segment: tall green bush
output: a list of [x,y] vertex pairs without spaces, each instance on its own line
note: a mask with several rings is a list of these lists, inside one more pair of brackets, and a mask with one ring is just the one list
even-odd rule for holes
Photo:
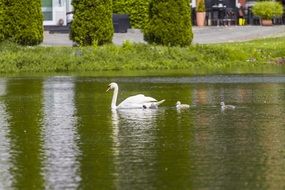
[[4,9],[3,0],[0,0],[0,42],[4,40],[4,22],[3,24],[4,18]]
[[22,45],[36,45],[42,42],[43,38],[43,17],[41,9],[41,0],[2,0],[2,5],[4,5],[4,12],[5,18],[3,22],[5,27],[4,28],[4,37],[10,39],[15,42]]
[[189,0],[151,0],[149,7],[149,21],[144,31],[144,37],[147,42],[158,44],[172,46],[186,46],[191,44],[193,36],[192,30],[191,17],[190,7]]
[[129,16],[132,28],[134,28],[143,29],[145,26],[147,22],[148,16],[148,12],[149,0],[113,0],[113,12],[119,14],[128,14]]
[[83,46],[95,44],[93,45],[101,45],[112,42],[113,33],[112,12],[112,0],[73,0],[72,4],[74,8],[74,16],[73,21],[71,25],[71,39],[78,44]]

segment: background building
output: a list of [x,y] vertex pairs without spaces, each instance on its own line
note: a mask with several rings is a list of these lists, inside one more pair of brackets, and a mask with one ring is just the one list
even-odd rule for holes
[[[44,16],[44,25],[47,26],[66,26],[72,19],[72,14],[69,14],[72,10],[71,0],[42,0],[42,9]],[[206,9],[208,10],[212,8],[212,6],[221,3],[227,7],[230,8],[237,8],[241,5],[245,7],[247,10],[247,8],[252,6],[256,1],[257,0],[205,0]],[[188,0],[191,2],[192,10],[194,10],[195,12],[196,2],[198,0]],[[284,7],[285,7],[285,0],[278,0],[276,1],[282,2]],[[194,16],[192,15],[192,17],[196,17]],[[285,20],[285,16],[283,16],[284,18]]]
[[72,11],[71,0],[42,0],[42,9],[44,16],[44,24],[45,26],[58,25],[67,25],[68,22],[72,19],[71,16],[73,15],[69,14],[66,13],[70,13],[68,12]]

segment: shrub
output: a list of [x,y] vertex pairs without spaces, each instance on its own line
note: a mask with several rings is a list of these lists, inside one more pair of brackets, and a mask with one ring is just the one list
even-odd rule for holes
[[198,3],[197,8],[196,6],[196,11],[199,12],[205,12],[206,8],[205,9],[205,4],[204,0],[199,0]]
[[75,42],[83,46],[95,44],[100,45],[107,43],[111,43],[113,34],[112,13],[112,0],[73,0],[72,4],[74,8],[74,17],[73,21],[71,25],[71,39]]
[[135,28],[142,29],[145,27],[148,17],[148,12],[149,0],[113,0],[113,11],[114,13],[123,14],[127,14],[129,15],[132,28]]
[[0,42],[4,40],[4,32],[3,34],[4,28],[4,22],[3,24],[4,18],[4,6],[2,0],[0,0]]
[[5,38],[9,38],[13,41],[19,44],[24,45],[36,45],[42,42],[43,38],[43,17],[41,9],[41,0],[3,0],[2,2],[5,8],[4,12],[5,18],[3,22],[5,27],[4,34]]
[[149,7],[149,21],[144,31],[144,39],[150,43],[154,43],[163,45],[174,46],[186,46],[191,44],[193,38],[191,20],[190,5],[188,0],[151,0]]
[[281,4],[277,2],[269,1],[264,1],[262,2],[258,2],[254,5],[252,10],[254,14],[255,15],[259,16],[263,19],[265,19],[269,20],[276,16],[281,16],[283,13],[283,8]]

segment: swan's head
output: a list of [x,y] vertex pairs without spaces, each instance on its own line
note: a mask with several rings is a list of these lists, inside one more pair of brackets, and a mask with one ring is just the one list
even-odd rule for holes
[[225,103],[223,102],[220,103],[221,106],[225,106]]
[[106,92],[110,90],[112,90],[116,88],[118,88],[118,87],[117,83],[112,82],[112,83],[109,84],[107,89]]
[[180,103],[182,102],[178,101],[176,102],[176,106],[178,106],[182,104]]

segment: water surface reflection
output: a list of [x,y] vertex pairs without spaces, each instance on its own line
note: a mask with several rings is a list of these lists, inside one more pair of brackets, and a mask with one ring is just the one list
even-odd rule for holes
[[164,109],[123,109],[112,111],[113,139],[113,150],[115,155],[114,159],[116,176],[116,188],[124,187],[128,189],[136,189],[151,188],[150,184],[153,184],[155,175],[155,171],[153,168],[156,164],[156,138],[158,129],[157,120],[159,117],[163,117]]
[[9,128],[7,136],[10,142],[9,151],[10,156],[9,160],[11,165],[10,170],[12,177],[12,185],[13,189],[29,189],[33,188],[42,189],[44,188],[44,181],[42,171],[43,166],[42,163],[42,140],[40,135],[42,127],[42,104],[41,106],[42,98],[42,79],[37,78],[32,80],[27,78],[16,78],[7,80],[6,87],[6,94],[4,97],[5,106],[8,117]]
[[[0,80],[0,189],[284,189],[285,165],[284,153],[285,139],[285,76],[238,76],[156,77],[128,77],[106,78],[84,77],[28,77],[4,78]],[[106,86],[112,81],[118,82],[121,88],[119,102],[129,96],[140,93],[160,99],[167,99],[158,110],[119,110],[112,112],[110,106],[112,94],[105,93]],[[236,109],[222,112],[219,105],[221,101],[235,105]],[[177,100],[193,106],[187,110],[176,110],[174,106]]]
[[9,119],[6,110],[5,102],[3,100],[3,96],[7,95],[6,94],[6,85],[7,81],[5,80],[0,80],[0,131],[0,189],[7,189],[11,187],[12,181],[12,176],[10,172],[12,167],[10,161],[11,157],[10,152],[11,147],[10,146],[10,139],[8,138],[9,130],[9,126],[8,121]]
[[44,170],[46,185],[46,189],[77,189],[80,181],[79,170],[79,163],[77,159],[79,154],[79,150],[77,145],[78,137],[76,125],[77,121],[75,116],[74,93],[74,81],[70,78],[52,78],[44,80],[43,91],[43,108],[44,116],[43,139],[43,149],[45,157],[44,164]]

